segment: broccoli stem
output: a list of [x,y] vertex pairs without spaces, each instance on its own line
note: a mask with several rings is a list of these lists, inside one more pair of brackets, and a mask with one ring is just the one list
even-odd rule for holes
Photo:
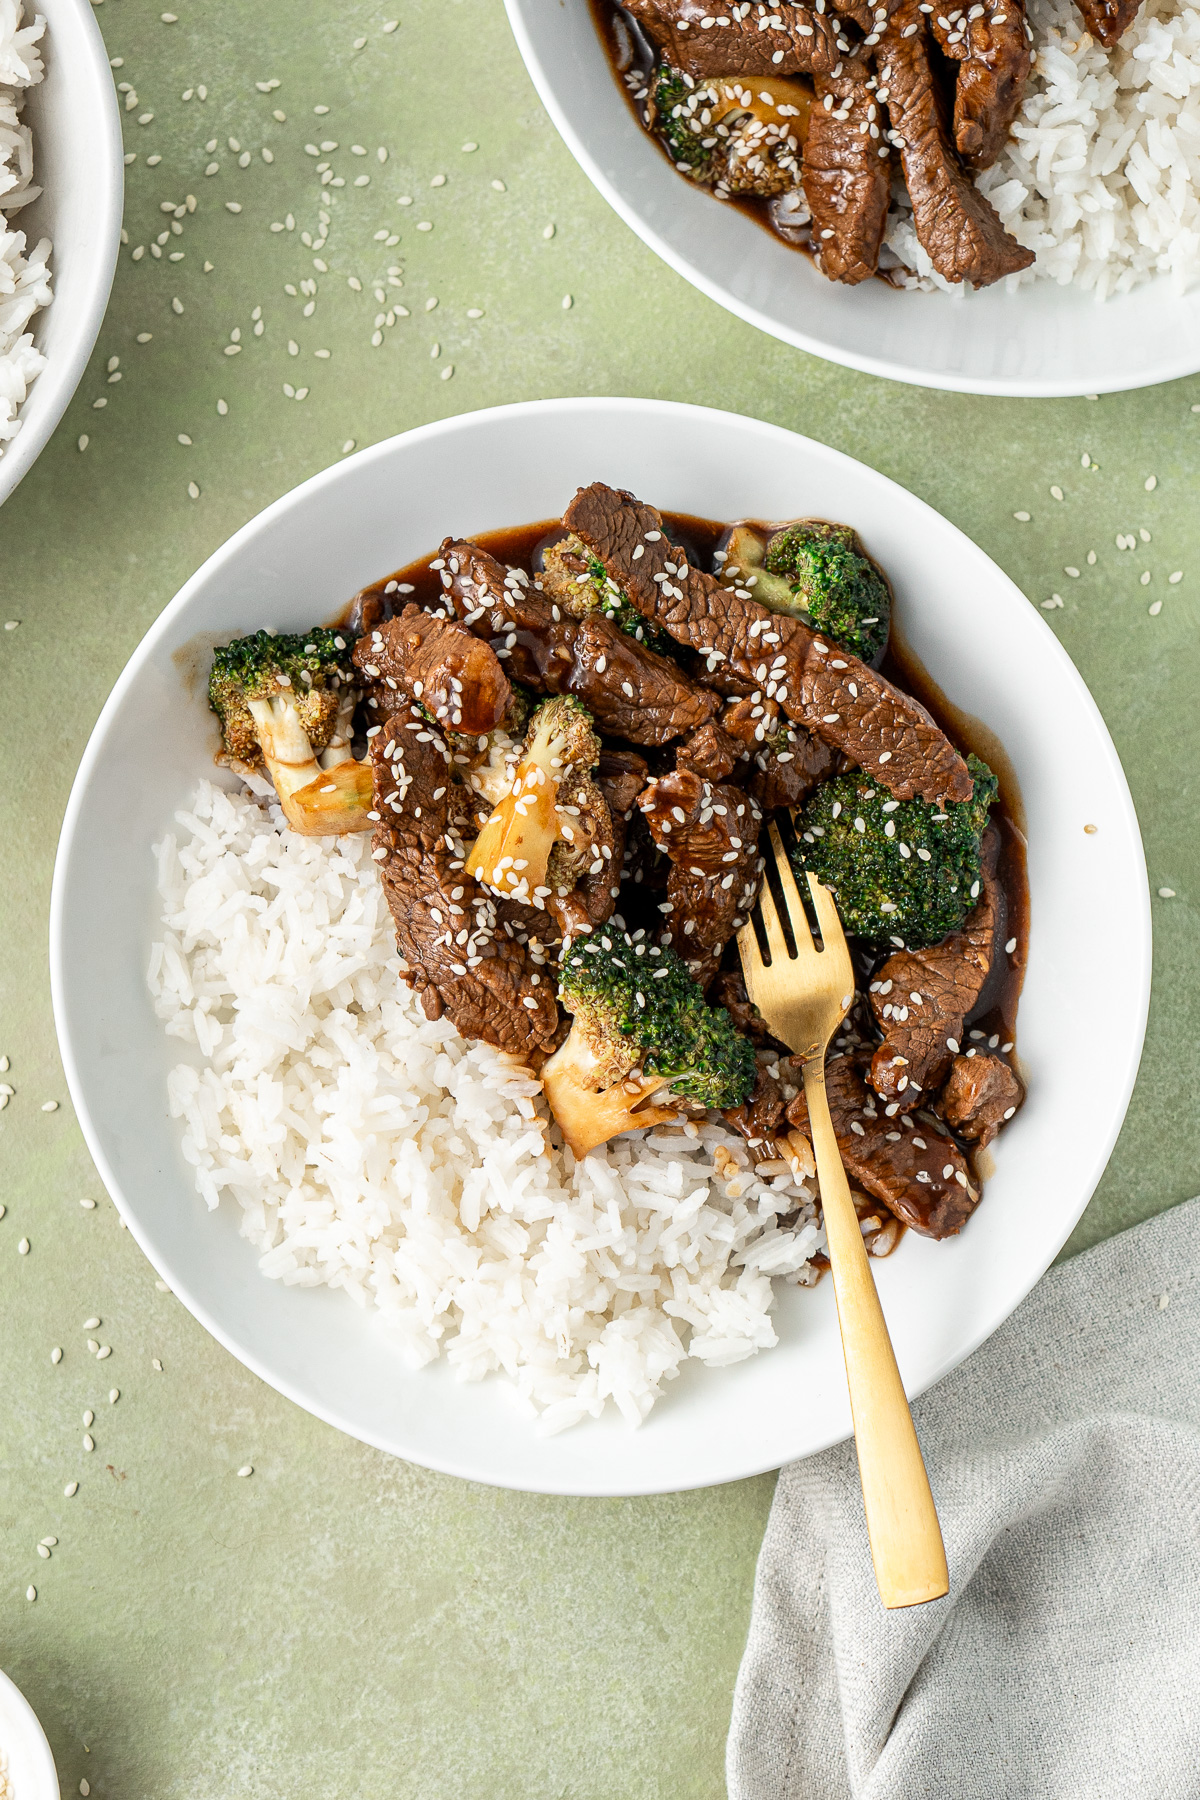
[[564,1044],[546,1063],[543,1070],[543,1090],[567,1145],[578,1160],[613,1136],[659,1124],[678,1122],[678,1111],[650,1103],[650,1097],[669,1086],[669,1077],[633,1072],[607,1086],[605,1064],[595,1056],[582,1033],[573,1030]]

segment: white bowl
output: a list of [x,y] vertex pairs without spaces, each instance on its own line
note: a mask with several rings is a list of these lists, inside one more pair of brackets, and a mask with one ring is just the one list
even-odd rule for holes
[[60,1790],[53,1758],[46,1736],[34,1711],[14,1682],[0,1671],[0,1748],[8,1759],[8,1779],[16,1800],[60,1800]]
[[50,955],[56,1019],[72,1099],[103,1180],[147,1255],[204,1326],[271,1385],[355,1436],[430,1467],[514,1488],[585,1494],[645,1493],[708,1484],[771,1468],[845,1437],[849,1420],[832,1290],[777,1289],[778,1348],[718,1372],[688,1363],[638,1432],[607,1418],[543,1440],[511,1409],[501,1380],[458,1386],[443,1363],[410,1373],[374,1321],[336,1292],[283,1287],[262,1277],[230,1207],[210,1215],[196,1192],[165,1103],[166,1071],[183,1053],[154,1017],[144,975],[157,918],[151,848],[212,766],[213,728],[200,679],[186,680],[219,635],[267,624],[294,631],[332,614],[359,587],[435,546],[441,538],[559,515],[578,485],[596,479],[630,487],[663,508],[713,517],[818,515],[852,521],[893,580],[902,631],[941,688],[996,732],[1013,761],[1028,813],[1032,933],[1018,1044],[1029,1078],[1029,1103],[995,1146],[995,1171],[982,1206],[960,1238],[940,1244],[912,1236],[876,1272],[904,1378],[917,1393],[955,1365],[1006,1317],[1052,1260],[1084,1208],[1113,1146],[1138,1066],[1149,989],[1149,900],[1137,822],[1116,754],[1092,699],[1043,619],[987,557],[944,519],[884,477],[828,448],[768,424],[714,411],[639,399],[535,401],[423,426],[336,465],[268,508],[204,564],[157,621],[125,669],[90,740],[67,809],[54,879]]
[[873,374],[935,388],[992,395],[1049,397],[1120,391],[1180,377],[1200,370],[1200,292],[1173,298],[1165,277],[1101,304],[1076,288],[1038,281],[1009,296],[1002,286],[956,295],[895,290],[876,280],[852,288],[824,279],[807,256],[788,247],[738,209],[725,206],[678,174],[637,121],[614,75],[586,0],[506,0],[508,15],[523,58],[547,110],[575,159],[604,197],[652,250],[710,298],[752,325],[807,352]]
[[35,344],[49,358],[20,411],[20,429],[0,457],[0,504],[12,492],[49,440],[82,377],[103,321],[119,247],[123,198],[123,150],[119,111],[107,51],[88,0],[29,0],[25,21],[40,13],[48,22],[40,45],[46,68],[44,80],[29,92],[23,117],[33,130],[34,176],[43,191],[37,200],[11,215],[11,227],[24,232],[30,249],[45,235],[52,239],[53,302],[32,323]]

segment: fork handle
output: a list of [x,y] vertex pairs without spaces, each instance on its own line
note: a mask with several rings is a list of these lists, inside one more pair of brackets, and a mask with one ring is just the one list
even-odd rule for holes
[[803,1065],[803,1077],[843,1347],[866,1520],[879,1594],[885,1607],[898,1608],[920,1604],[947,1594],[949,1584],[945,1551],[928,1478],[850,1192],[830,1115],[821,1055]]

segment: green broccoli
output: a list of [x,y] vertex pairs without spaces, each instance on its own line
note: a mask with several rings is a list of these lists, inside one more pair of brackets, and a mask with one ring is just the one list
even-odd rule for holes
[[936,944],[964,924],[981,891],[981,840],[999,785],[981,760],[972,755],[966,759],[975,784],[972,799],[939,807],[916,801],[899,802],[858,770],[821,784],[796,818],[797,842],[794,860],[798,870],[808,870],[833,891],[846,933],[873,945],[900,944],[915,950]]
[[591,555],[578,537],[570,535],[547,548],[542,555],[541,587],[559,606],[573,617],[581,619],[598,610],[612,620],[625,633],[660,654],[671,655],[676,647],[669,635],[638,612],[598,559]]
[[569,950],[560,978],[559,1000],[575,1016],[568,1039],[546,1064],[542,1075],[547,1100],[570,1148],[578,1157],[620,1133],[676,1118],[671,1109],[647,1103],[665,1089],[707,1107],[737,1106],[749,1097],[757,1075],[754,1046],[736,1031],[726,1010],[709,1007],[682,959],[672,951],[624,934],[602,930]]
[[[600,746],[589,711],[573,696],[556,696],[542,702],[531,715],[523,751],[512,772],[511,783],[480,832],[467,858],[466,871],[498,895],[515,897],[541,909],[554,888],[548,879],[555,849],[563,839],[569,846],[577,834],[586,835],[586,821],[560,817],[559,803],[604,806],[603,798],[588,777],[599,758]],[[577,871],[572,870],[566,890],[573,886]]]
[[886,647],[890,628],[891,598],[888,585],[875,565],[863,554],[852,527],[818,521],[802,521],[777,531],[767,544],[763,566],[770,574],[787,578],[792,591],[815,624],[866,663],[875,663]]
[[209,704],[221,723],[223,753],[233,764],[251,768],[266,766],[290,826],[299,831],[319,835],[370,828],[370,768],[354,762],[350,745],[357,692],[348,639],[335,629],[316,627],[302,634],[272,634],[264,630],[215,649],[209,684]]
[[664,63],[652,77],[648,122],[661,139],[677,169],[700,182],[709,181],[713,171],[713,143],[707,126],[701,122],[700,114],[711,95],[704,87],[698,88],[690,78]]

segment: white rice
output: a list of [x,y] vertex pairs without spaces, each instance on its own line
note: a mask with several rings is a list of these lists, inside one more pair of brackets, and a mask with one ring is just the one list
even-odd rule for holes
[[[401,980],[392,924],[366,834],[318,840],[283,831],[278,810],[202,781],[175,834],[157,847],[163,934],[152,950],[148,980],[167,1033],[195,1048],[168,1076],[170,1113],[183,1122],[183,1153],[210,1208],[232,1199],[265,1275],[291,1285],[342,1287],[361,1307],[377,1309],[414,1369],[443,1354],[463,1381],[501,1371],[545,1434],[600,1414],[609,1399],[637,1425],[688,1356],[720,1367],[775,1344],[772,1276],[812,1282],[811,1256],[824,1246],[811,1191],[781,1164],[755,1174],[746,1144],[719,1121],[625,1135],[577,1164],[552,1131],[538,1082],[511,1056],[462,1039],[446,1019],[432,1024]],[[779,1216],[800,1211],[796,1224],[781,1229]]]
[[[1146,0],[1116,48],[1107,52],[1087,33],[1073,0],[1029,0],[1028,14],[1037,47],[1036,62],[1009,142],[995,165],[976,180],[1015,239],[1036,252],[1036,264],[1006,282],[1010,290],[1036,278],[1076,284],[1103,299],[1163,274],[1180,294],[1200,279],[1200,7],[1171,0]],[[944,286],[916,239],[910,213],[902,201],[893,206],[886,240],[896,255],[928,285]]]
[[18,412],[34,379],[46,365],[46,359],[34,346],[30,325],[35,315],[51,303],[52,293],[48,262],[52,243],[44,238],[29,250],[25,233],[11,228],[11,217],[42,192],[34,183],[32,133],[20,118],[27,91],[42,80],[44,71],[38,47],[46,24],[39,16],[24,26],[22,0],[0,0],[0,455],[21,427]]

